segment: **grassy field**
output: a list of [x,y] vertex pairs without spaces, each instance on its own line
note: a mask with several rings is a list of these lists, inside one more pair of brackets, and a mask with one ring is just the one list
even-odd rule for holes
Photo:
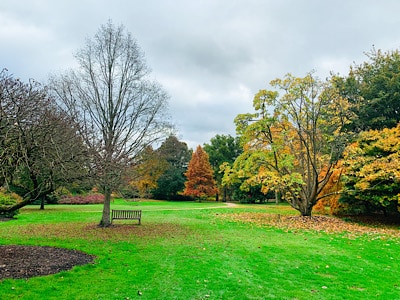
[[16,220],[0,223],[0,244],[46,245],[80,250],[95,255],[97,260],[92,264],[76,267],[71,270],[52,275],[25,279],[0,281],[0,299],[231,299],[400,299],[400,267],[399,263],[400,239],[369,234],[349,237],[346,233],[331,234],[314,231],[288,230],[241,221],[234,221],[229,215],[252,212],[265,212],[284,215],[297,213],[285,205],[279,206],[271,204],[250,206],[246,205],[228,206],[222,203],[165,202],[150,201],[128,202],[118,199],[111,207],[118,209],[142,209],[142,226],[135,225],[136,221],[117,221],[114,227],[100,229],[96,226],[101,217],[102,205],[73,206],[61,205],[47,206],[43,212],[32,206],[24,207]]

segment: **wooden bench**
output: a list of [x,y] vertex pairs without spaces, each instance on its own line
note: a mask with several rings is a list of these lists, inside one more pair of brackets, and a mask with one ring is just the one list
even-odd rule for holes
[[112,210],[111,219],[111,224],[113,220],[138,220],[139,224],[138,222],[139,226],[141,223],[141,215],[142,211],[140,210]]

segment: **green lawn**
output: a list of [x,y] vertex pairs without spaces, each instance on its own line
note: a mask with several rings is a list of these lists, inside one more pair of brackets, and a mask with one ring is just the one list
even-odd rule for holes
[[265,212],[285,214],[297,214],[286,205],[241,205],[229,207],[222,203],[167,202],[149,201],[127,202],[118,199],[111,207],[119,209],[143,209],[141,226],[134,225],[136,221],[117,221],[115,226],[103,229],[96,226],[101,217],[102,205],[73,206],[61,205],[47,206],[43,212],[32,206],[22,209],[16,221],[0,222],[0,244],[48,245],[80,250],[97,256],[94,264],[76,267],[71,270],[52,275],[27,279],[0,281],[0,299],[221,299],[400,299],[400,268],[399,263],[400,239],[368,235],[349,239],[346,234],[329,234],[318,232],[291,231],[243,222],[235,222],[225,216],[232,213],[249,212]]

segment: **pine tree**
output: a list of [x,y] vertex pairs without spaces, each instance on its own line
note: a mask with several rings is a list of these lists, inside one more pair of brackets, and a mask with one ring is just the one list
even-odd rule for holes
[[193,197],[199,199],[205,198],[213,195],[217,193],[216,183],[213,177],[213,171],[210,164],[208,154],[204,151],[200,145],[199,145],[196,150],[193,154],[188,166],[187,172],[185,174],[187,180],[185,183],[185,188],[182,195]]

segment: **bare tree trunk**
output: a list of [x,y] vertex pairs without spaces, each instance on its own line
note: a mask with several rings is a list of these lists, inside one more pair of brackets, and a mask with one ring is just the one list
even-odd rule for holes
[[223,201],[222,199],[223,202],[227,202],[227,187],[225,186],[223,186]]
[[44,210],[45,206],[45,198],[46,197],[42,196],[40,202],[40,210]]
[[275,203],[278,204],[279,204],[280,200],[280,193],[277,191],[275,191]]
[[111,190],[109,189],[105,189],[104,194],[104,203],[103,207],[102,218],[99,225],[101,227],[108,227],[111,225],[110,214],[111,193]]
[[314,201],[311,199],[301,199],[299,205],[299,209],[298,209],[301,215],[302,216],[306,216],[311,217],[312,213],[312,210],[315,203],[315,199]]

